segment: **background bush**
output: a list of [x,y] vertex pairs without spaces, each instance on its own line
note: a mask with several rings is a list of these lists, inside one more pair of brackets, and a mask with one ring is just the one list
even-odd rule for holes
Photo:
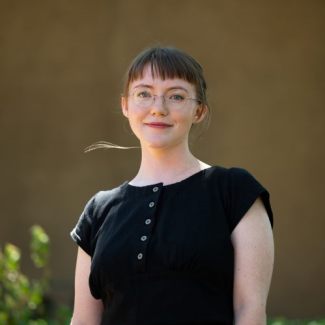
[[315,320],[287,320],[289,319],[278,317],[280,318],[269,319],[267,323],[269,325],[325,325],[325,319]]
[[21,258],[21,252],[19,248],[9,243],[5,244],[4,249],[0,249],[0,325],[70,325],[71,311],[67,306],[59,306],[52,311],[49,297],[50,289],[50,271],[49,266],[50,244],[50,240],[48,236],[40,226],[33,226],[31,229],[31,240],[30,244],[31,258],[35,267],[39,269],[41,273],[39,279],[30,279],[21,272],[20,262]]

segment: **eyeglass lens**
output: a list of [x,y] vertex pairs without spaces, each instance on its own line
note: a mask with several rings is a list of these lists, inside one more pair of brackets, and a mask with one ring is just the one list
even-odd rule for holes
[[174,110],[180,109],[184,107],[188,99],[189,99],[188,94],[185,90],[179,89],[171,90],[163,96],[158,96],[153,94],[151,90],[147,88],[138,88],[133,94],[134,101],[137,106],[143,108],[149,107],[154,101],[157,97],[161,97],[164,101],[166,106],[171,109],[176,109]]

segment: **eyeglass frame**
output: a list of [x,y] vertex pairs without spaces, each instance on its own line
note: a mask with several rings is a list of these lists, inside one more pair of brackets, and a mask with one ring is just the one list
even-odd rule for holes
[[[166,102],[166,95],[163,95],[159,96],[155,94],[152,95],[153,98],[151,103],[147,106],[139,106],[136,102],[134,98],[136,91],[132,92],[134,93],[130,93],[125,97],[132,97],[135,105],[140,108],[147,108],[151,106],[153,104],[157,97],[162,97],[163,99],[163,101],[168,108],[168,106]],[[189,97],[184,97],[184,100],[187,99],[193,100],[199,103],[200,104],[204,103],[198,99]],[[183,107],[181,109],[187,104],[185,103]]]

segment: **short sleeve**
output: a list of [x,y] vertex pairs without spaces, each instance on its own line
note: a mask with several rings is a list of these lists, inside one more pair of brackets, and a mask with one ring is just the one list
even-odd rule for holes
[[87,204],[84,209],[75,227],[71,232],[70,235],[73,240],[89,255],[91,256],[91,238],[93,222],[94,218],[93,217],[93,208],[95,197],[95,195]]
[[273,215],[270,203],[270,197],[269,193],[247,170],[238,168],[230,168],[229,171],[228,187],[229,209],[229,219],[230,231],[232,232],[246,213],[254,203],[257,198],[261,197],[267,212],[272,227],[273,229]]

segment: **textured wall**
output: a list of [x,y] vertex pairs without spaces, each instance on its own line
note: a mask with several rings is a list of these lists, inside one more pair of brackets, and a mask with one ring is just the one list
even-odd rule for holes
[[[139,151],[99,151],[84,155],[83,149],[97,140],[105,140],[124,145],[137,144],[123,118],[119,104],[123,74],[129,61],[144,47],[155,42],[177,46],[192,54],[204,67],[209,87],[209,96],[213,113],[211,126],[194,145],[193,150],[203,161],[228,167],[239,166],[250,170],[270,191],[275,217],[276,262],[268,309],[269,315],[284,315],[290,317],[324,316],[325,296],[325,244],[324,240],[325,212],[320,206],[325,194],[324,117],[325,45],[324,41],[325,19],[325,4],[323,0],[297,1],[186,0],[153,2],[148,0],[126,1],[83,0],[29,1],[5,0],[0,3],[0,110],[1,172],[0,176],[1,206],[0,244],[9,241],[25,248],[29,239],[27,228],[36,223],[44,227],[52,239],[52,261],[54,282],[54,295],[57,300],[72,303],[76,245],[69,239],[69,232],[76,222],[87,200],[98,190],[111,188],[134,176],[139,163]],[[24,250],[24,271],[31,273],[27,250]]]

